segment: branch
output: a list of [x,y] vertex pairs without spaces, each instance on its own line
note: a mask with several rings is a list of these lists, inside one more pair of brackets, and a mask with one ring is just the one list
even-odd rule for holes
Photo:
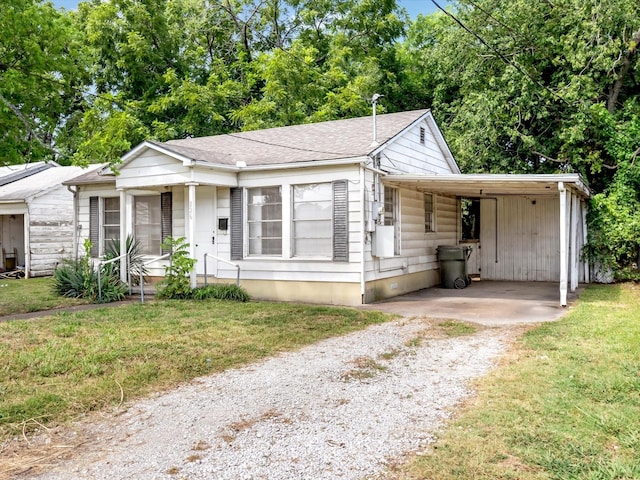
[[640,42],[640,29],[631,37],[630,45],[623,59],[620,71],[614,83],[610,88],[609,96],[607,100],[607,109],[609,113],[613,113],[621,90],[625,79],[630,69],[633,57],[637,50],[637,47]]
[[566,161],[562,160],[556,159],[545,154],[535,151],[531,152],[535,155],[537,155],[544,158],[545,159],[558,163],[566,163]]
[[640,154],[640,148],[638,148],[633,154],[631,158],[631,166],[633,166],[636,159]]
[[50,145],[45,144],[42,139],[38,136],[37,132],[33,129],[28,120],[16,106],[11,103],[0,93],[0,99],[20,120],[24,125],[28,131],[30,137],[35,138],[37,141],[44,149],[49,150],[57,154],[54,148]]

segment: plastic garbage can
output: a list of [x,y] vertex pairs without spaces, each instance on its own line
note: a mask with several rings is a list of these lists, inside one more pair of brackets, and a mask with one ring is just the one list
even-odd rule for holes
[[472,248],[468,246],[443,246],[437,246],[437,257],[440,263],[441,279],[441,285],[443,288],[458,289],[466,288],[471,283],[471,279],[467,272],[467,261],[470,255]]

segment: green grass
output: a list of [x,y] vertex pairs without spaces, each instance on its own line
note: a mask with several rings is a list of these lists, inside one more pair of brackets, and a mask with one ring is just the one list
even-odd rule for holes
[[478,397],[446,430],[430,452],[392,469],[387,478],[402,479],[586,479],[640,479],[640,345],[640,287],[629,284],[612,286],[592,285],[584,292],[575,308],[562,320],[532,329],[519,339],[508,363],[477,384]]
[[281,351],[295,349],[328,337],[364,328],[368,325],[385,321],[390,317],[377,312],[366,312],[353,309],[289,304],[227,302],[216,300],[197,301],[166,301],[107,308],[75,313],[65,313],[35,320],[0,322],[0,441],[24,430],[28,432],[40,423],[44,425],[62,424],[80,415],[167,388],[199,376],[246,364]]
[[53,292],[52,282],[52,278],[48,277],[46,278],[16,279],[0,279],[0,316],[32,312],[61,307],[65,307],[88,303],[88,300],[68,298],[59,296]]

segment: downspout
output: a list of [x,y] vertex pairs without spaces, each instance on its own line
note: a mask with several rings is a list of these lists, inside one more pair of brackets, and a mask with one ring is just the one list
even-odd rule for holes
[[67,190],[73,194],[73,217],[72,221],[73,235],[73,257],[76,261],[78,257],[78,233],[77,229],[78,223],[78,204],[79,206],[78,197],[78,192],[77,188],[73,189],[70,185],[67,185]]
[[365,298],[366,294],[365,273],[365,258],[366,232],[366,203],[367,201],[366,196],[365,179],[364,166],[361,164],[359,168],[360,191],[361,205],[361,223],[360,227],[361,243],[360,276],[361,301],[362,305],[366,303]]

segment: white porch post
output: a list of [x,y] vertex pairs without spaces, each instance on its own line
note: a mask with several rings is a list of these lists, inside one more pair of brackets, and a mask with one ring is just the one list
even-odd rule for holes
[[[120,255],[125,254],[126,250],[127,227],[126,214],[127,210],[126,205],[126,193],[124,189],[117,189],[119,193],[120,211],[120,216],[119,220],[120,224]],[[121,260],[120,277],[121,281],[127,284],[129,280],[127,274],[129,266],[127,256],[126,258]]]
[[571,206],[571,252],[570,267],[571,265],[571,277],[570,286],[571,292],[575,292],[578,285],[579,259],[578,234],[579,204],[579,199],[577,195],[572,193],[571,196],[572,201]]
[[[188,224],[187,241],[189,244],[189,254],[191,258],[196,259],[196,230],[195,226],[196,208],[196,187],[198,183],[186,183],[188,187]],[[195,266],[190,275],[190,280],[191,288],[195,288],[197,285],[197,274]]]
[[[580,202],[581,210],[582,224],[583,240],[582,247],[584,248],[588,241],[587,222],[587,209],[585,200]],[[584,267],[584,283],[590,283],[590,270],[589,263],[588,259],[585,259],[583,269]]]
[[563,182],[558,182],[560,217],[560,272],[560,305],[564,307],[567,305],[567,278],[568,274],[567,233],[567,193]]

